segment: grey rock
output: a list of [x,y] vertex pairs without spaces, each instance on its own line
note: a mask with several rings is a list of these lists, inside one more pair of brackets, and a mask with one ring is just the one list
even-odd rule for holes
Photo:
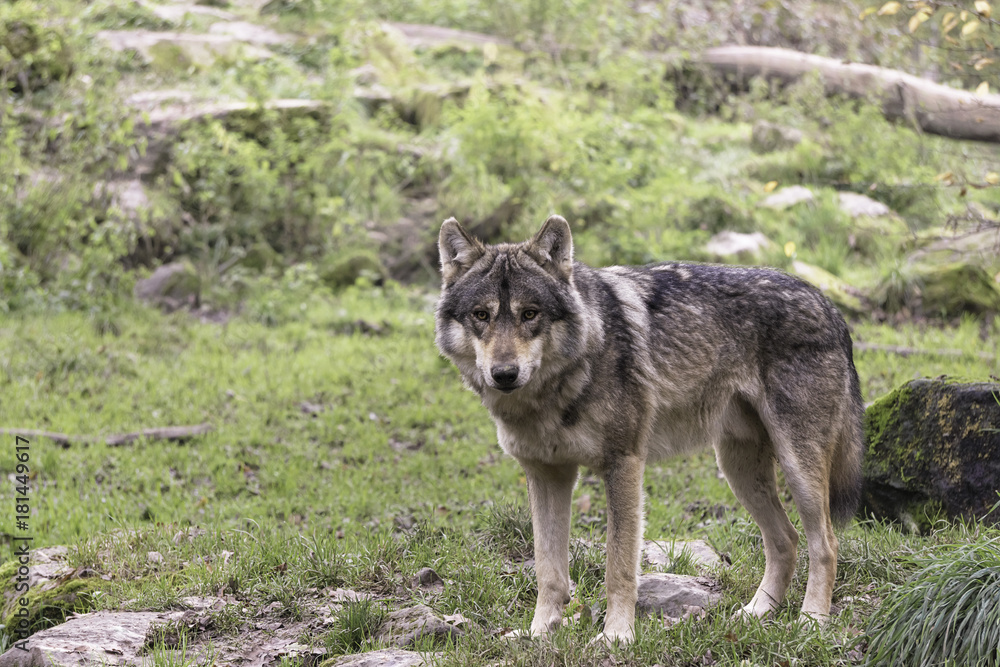
[[95,612],[78,616],[64,623],[35,633],[28,640],[29,651],[23,651],[14,646],[0,657],[0,667],[81,667],[87,665],[114,665],[139,664],[141,660],[139,654],[155,624],[169,622],[183,613],[126,612]]
[[783,210],[804,202],[812,202],[815,198],[811,190],[803,186],[797,185],[783,188],[771,194],[759,203],[764,207],[779,210]]
[[426,663],[419,653],[397,649],[384,649],[376,651],[342,657],[332,664],[336,667],[420,667]]
[[755,123],[752,130],[751,147],[754,152],[761,154],[794,147],[802,141],[803,133],[797,129],[775,124],[761,119]]
[[168,70],[178,67],[209,67],[220,59],[265,60],[274,56],[273,52],[255,44],[230,35],[216,34],[150,31],[146,30],[101,30],[96,36],[112,50],[121,52],[130,51],[139,54],[147,64],[161,66]]
[[429,567],[424,567],[415,574],[411,583],[415,587],[443,587],[443,581],[436,571]]
[[710,254],[720,258],[735,257],[750,259],[760,257],[763,252],[775,248],[775,244],[760,232],[744,233],[729,231],[723,231],[714,235],[708,242],[705,249]]
[[706,578],[662,573],[642,574],[639,578],[638,596],[636,608],[638,613],[642,614],[663,616],[678,620],[688,615],[701,613],[721,601],[722,597],[715,582]]
[[880,217],[890,215],[892,212],[890,208],[882,203],[863,195],[851,192],[839,192],[838,195],[840,209],[847,213],[853,218],[864,217]]
[[284,44],[296,41],[298,37],[294,35],[279,33],[260,25],[243,21],[226,21],[215,23],[209,27],[209,34],[225,35],[243,42],[267,46]]
[[693,564],[699,569],[708,570],[723,567],[724,563],[717,552],[705,540],[677,541],[660,541],[646,540],[643,544],[642,551],[646,562],[655,567],[668,567],[683,553],[688,553]]
[[149,278],[138,280],[134,289],[134,293],[137,298],[147,303],[172,309],[185,305],[197,305],[201,287],[200,278],[192,265],[187,261],[171,263],[157,268]]
[[376,639],[385,641],[401,648],[412,646],[418,639],[429,636],[437,638],[443,638],[448,636],[457,637],[464,634],[462,630],[446,622],[435,614],[427,605],[418,605],[390,613],[375,634]]

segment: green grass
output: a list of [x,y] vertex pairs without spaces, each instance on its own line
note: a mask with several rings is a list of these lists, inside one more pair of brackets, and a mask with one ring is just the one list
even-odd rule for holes
[[1000,665],[1000,608],[996,604],[1000,591],[1000,536],[983,541],[946,547],[932,557],[920,558],[921,569],[909,580],[891,592],[884,604],[870,620],[871,645],[866,664],[955,664]]
[[[216,613],[215,628],[225,638],[262,613],[290,623],[314,617],[326,590],[349,588],[381,597],[377,605],[346,605],[326,631],[305,638],[341,653],[374,647],[366,633],[384,606],[412,599],[428,601],[440,614],[460,613],[472,621],[467,636],[443,647],[442,664],[461,664],[476,655],[514,664],[601,664],[607,653],[588,644],[603,617],[604,483],[584,473],[575,494],[571,572],[577,586],[570,613],[587,609],[584,620],[559,631],[550,643],[506,642],[493,636],[501,629],[527,627],[534,604],[535,578],[518,563],[530,554],[531,535],[524,480],[516,464],[499,453],[492,422],[433,347],[433,293],[391,285],[381,288],[361,286],[337,293],[288,289],[286,300],[263,308],[257,296],[226,324],[201,324],[186,313],[166,315],[138,307],[122,310],[115,321],[120,335],[98,333],[94,321],[84,314],[11,314],[0,329],[0,425],[100,436],[154,426],[208,422],[214,430],[185,444],[153,441],[113,448],[100,444],[60,446],[40,438],[31,443],[33,530],[37,545],[70,544],[70,565],[91,567],[109,578],[92,604],[102,608],[178,609],[186,596],[230,595],[241,602]],[[636,645],[617,654],[627,664],[690,664],[709,655],[721,664],[798,662],[823,665],[856,664],[867,620],[886,594],[902,583],[937,545],[983,540],[965,528],[942,525],[928,537],[911,536],[885,524],[854,525],[843,532],[835,600],[839,614],[827,630],[798,627],[794,620],[805,589],[805,538],[789,599],[772,622],[733,626],[728,615],[752,596],[764,567],[759,531],[720,478],[710,452],[651,465],[646,473],[647,539],[700,537],[731,558],[734,565],[718,574],[725,600],[703,620],[690,619],[669,628],[643,620]],[[944,373],[983,380],[982,360],[963,357],[859,352],[856,356],[866,400],[916,375]],[[955,329],[855,324],[855,336],[868,342],[995,353],[995,328],[968,319]],[[421,567],[433,567],[446,582],[443,593],[428,596],[409,583]],[[0,450],[0,471],[10,475],[16,466],[12,446]],[[381,334],[364,334],[357,321],[379,322]],[[0,503],[13,503],[13,486],[3,486]],[[157,660],[185,660],[175,649]],[[694,572],[682,556],[673,569]]]

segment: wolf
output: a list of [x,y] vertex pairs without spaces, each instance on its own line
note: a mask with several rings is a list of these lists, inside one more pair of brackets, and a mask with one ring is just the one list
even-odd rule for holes
[[559,626],[570,589],[568,550],[572,491],[581,465],[604,478],[607,497],[606,618],[600,641],[633,641],[643,515],[642,479],[646,462],[711,446],[730,487],[761,529],[767,564],[758,590],[741,612],[761,618],[781,604],[795,571],[798,536],[779,499],[775,463],[781,468],[799,512],[807,539],[809,568],[801,616],[823,622],[829,615],[837,565],[838,541],[833,528],[851,519],[860,500],[863,406],[848,327],[834,305],[815,288],[778,270],[672,262],[595,269],[574,261],[571,231],[566,220],[555,214],[525,243],[488,245],[472,237],[453,217],[443,223],[438,236],[443,288],[436,309],[436,346],[456,365],[466,386],[479,395],[496,425],[500,447],[522,466],[527,483],[532,520],[538,595],[529,634],[539,636]]

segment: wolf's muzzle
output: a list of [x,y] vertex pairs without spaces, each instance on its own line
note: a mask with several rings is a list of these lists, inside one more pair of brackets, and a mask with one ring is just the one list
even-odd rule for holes
[[519,369],[517,365],[510,364],[506,365],[500,365],[492,367],[491,374],[497,388],[503,391],[510,391],[518,387],[516,385],[519,374]]

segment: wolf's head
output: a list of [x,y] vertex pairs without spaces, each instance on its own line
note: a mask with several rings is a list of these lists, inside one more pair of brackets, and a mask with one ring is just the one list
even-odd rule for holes
[[584,343],[581,326],[579,295],[573,285],[573,245],[568,223],[561,216],[550,216],[531,240],[517,244],[486,245],[469,235],[454,218],[446,220],[441,227],[439,245],[443,282],[442,293],[437,308],[436,343],[441,352],[456,364],[470,387],[484,396],[494,391],[509,394],[542,377],[579,353]]

